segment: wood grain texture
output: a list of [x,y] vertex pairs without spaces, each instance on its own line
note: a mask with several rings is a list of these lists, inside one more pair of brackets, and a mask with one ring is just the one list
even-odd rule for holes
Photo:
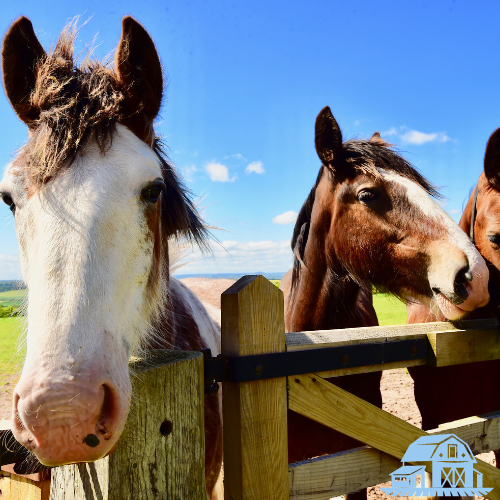
[[379,484],[390,479],[390,473],[400,467],[401,463],[394,457],[370,447],[362,447],[289,465],[289,478],[290,500],[325,500],[348,493]]
[[[301,375],[289,378],[289,408],[314,420],[367,444],[396,458],[401,459],[409,445],[419,438],[427,433],[339,388],[314,375]],[[493,488],[487,497],[493,500],[500,500],[500,471],[486,463],[478,460],[474,467],[484,474],[484,485]],[[427,471],[432,471],[430,462],[427,466]]]
[[427,362],[432,366],[440,367],[474,362],[494,360],[500,358],[500,329],[496,328],[487,328],[483,329],[447,331],[440,331],[429,333],[428,336],[429,342],[432,349],[429,353]]
[[410,360],[395,362],[378,364],[368,365],[358,367],[346,368],[320,372],[315,372],[319,377],[324,378],[337,377],[354,374],[375,372],[378,371],[389,370],[414,366],[418,366],[427,364],[427,359],[417,359],[415,360]]
[[49,500],[50,486],[50,480],[38,481],[33,481],[27,478],[4,472],[0,473],[0,482],[1,500]]
[[[287,419],[286,378],[273,379],[239,384],[223,383],[224,454],[225,500],[281,500],[289,498],[288,484]],[[282,292],[262,276],[245,276],[222,294],[222,355],[239,356],[264,353],[283,352],[285,348],[284,315],[284,304]]]
[[[290,498],[294,500],[326,500],[334,496],[338,496],[382,483],[390,480],[390,473],[400,467],[401,463],[395,458],[388,454],[367,446],[347,451],[289,465],[289,478]],[[429,434],[454,434],[468,443],[475,455],[498,449],[500,445],[500,413],[491,413],[486,415],[473,417],[445,424],[436,429],[428,431]]]
[[[203,406],[204,397],[203,362],[202,354],[194,352],[157,351],[154,356],[134,363],[130,370],[135,371],[134,384],[134,398],[125,429],[116,448],[111,455],[93,463],[65,466],[52,469],[51,500],[82,500],[161,499],[176,500],[181,499],[206,500],[204,469],[205,456]],[[172,432],[164,437],[160,431],[161,424],[168,419],[172,424]]]
[[344,345],[353,345],[367,343],[383,342],[421,338],[425,338],[429,332],[436,332],[493,328],[498,328],[498,321],[494,319],[483,319],[479,320],[469,320],[458,322],[436,322],[404,325],[353,328],[333,330],[326,330],[286,333],[286,340],[287,351],[333,347]]

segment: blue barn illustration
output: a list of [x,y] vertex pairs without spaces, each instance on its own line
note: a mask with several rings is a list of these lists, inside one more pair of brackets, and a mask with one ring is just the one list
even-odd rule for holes
[[[385,493],[395,496],[408,496],[415,495],[428,496],[457,494],[485,496],[492,488],[483,488],[483,476],[479,471],[475,470],[473,465],[476,460],[468,444],[453,434],[423,435],[410,445],[402,458],[403,466],[398,469],[391,474],[391,488],[381,488]],[[428,462],[432,462],[432,484],[425,485],[425,467]]]

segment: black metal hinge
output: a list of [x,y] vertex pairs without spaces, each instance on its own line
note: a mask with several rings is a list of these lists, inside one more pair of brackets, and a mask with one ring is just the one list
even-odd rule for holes
[[418,339],[344,346],[277,353],[236,357],[222,356],[212,357],[209,349],[204,349],[205,360],[205,384],[213,384],[217,382],[234,382],[238,383],[334,370],[398,362],[412,360],[425,359],[427,355],[427,338]]

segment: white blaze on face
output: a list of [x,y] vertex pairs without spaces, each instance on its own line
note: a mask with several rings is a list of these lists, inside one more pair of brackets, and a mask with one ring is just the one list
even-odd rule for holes
[[[128,372],[128,358],[147,329],[153,306],[149,301],[147,286],[153,260],[153,242],[146,220],[144,202],[140,199],[141,189],[148,183],[162,177],[159,160],[150,148],[125,127],[119,123],[110,148],[103,157],[94,143],[85,146],[70,167],[61,171],[39,191],[28,197],[21,177],[16,176],[15,167],[10,167],[2,187],[12,191],[17,206],[15,221],[20,246],[23,277],[29,289],[27,355],[21,379],[17,388],[20,398],[28,403],[33,390],[44,391],[45,379],[55,393],[67,391],[68,384],[75,384],[74,390],[66,394],[60,404],[65,408],[73,396],[78,403],[79,394],[89,382],[112,385],[120,395],[120,408],[115,408],[116,412],[126,417],[130,401],[131,389]],[[118,436],[124,420],[115,431]]]
[[[483,259],[468,237],[443,209],[420,185],[394,172],[382,169],[378,169],[386,181],[395,183],[404,188],[408,200],[428,219],[430,224],[441,228],[444,236],[441,240],[429,241],[428,249],[424,249],[430,258],[428,276],[430,287],[434,290],[439,290],[440,293],[435,293],[435,297],[440,308],[448,319],[457,319],[469,311],[487,304],[489,300],[488,285],[489,272]],[[468,266],[472,280],[465,285],[469,294],[466,300],[456,306],[447,299],[456,297],[454,286],[457,274]]]

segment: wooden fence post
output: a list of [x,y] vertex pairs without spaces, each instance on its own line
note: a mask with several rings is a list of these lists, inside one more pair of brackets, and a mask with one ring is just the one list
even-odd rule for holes
[[[288,477],[287,424],[287,408],[286,377],[252,382],[223,384],[224,458],[224,482],[225,500],[289,500]],[[222,355],[241,356],[285,351],[284,307],[283,294],[277,287],[261,276],[244,276],[222,294]]]
[[152,356],[134,363],[130,369],[137,375],[133,378],[134,388],[132,407],[123,433],[115,450],[108,456],[96,462],[59,467],[52,470],[51,500],[89,500],[155,499],[176,500],[183,499],[206,500],[205,475],[204,396],[203,358],[201,353],[177,351],[156,351]]

